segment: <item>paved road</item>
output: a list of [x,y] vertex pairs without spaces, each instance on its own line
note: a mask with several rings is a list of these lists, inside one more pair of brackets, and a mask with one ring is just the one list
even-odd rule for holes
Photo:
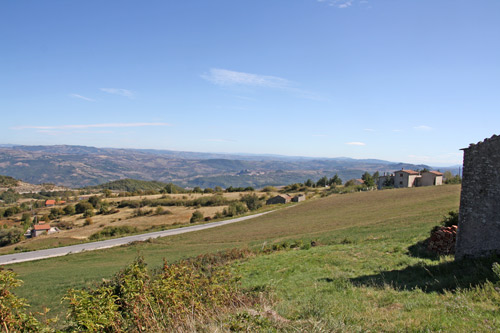
[[0,256],[0,265],[3,265],[28,261],[32,261],[47,258],[61,256],[72,253],[76,253],[84,251],[89,251],[114,247],[137,241],[145,241],[152,238],[164,237],[201,230],[217,227],[254,218],[270,213],[272,211],[252,215],[218,222],[214,222],[205,224],[167,230],[113,239],[95,242],[62,247],[42,250],[5,255]]

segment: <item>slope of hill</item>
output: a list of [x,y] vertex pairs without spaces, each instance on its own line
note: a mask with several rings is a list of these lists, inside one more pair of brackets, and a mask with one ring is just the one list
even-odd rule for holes
[[[26,282],[19,290],[19,295],[26,298],[38,310],[45,306],[51,307],[55,314],[62,313],[64,305],[59,302],[68,287],[80,288],[109,277],[134,259],[139,252],[152,268],[159,267],[166,259],[170,264],[180,259],[236,247],[260,248],[289,240],[315,241],[323,246],[304,251],[292,251],[257,257],[247,262],[239,263],[233,268],[243,274],[242,284],[253,291],[271,291],[276,297],[272,307],[295,325],[305,324],[310,320],[326,331],[397,331],[427,329],[431,331],[465,331],[472,326],[481,331],[489,324],[485,319],[496,321],[494,313],[499,306],[486,303],[481,305],[481,298],[463,289],[452,292],[457,288],[466,288],[485,281],[476,279],[485,272],[478,269],[479,263],[468,268],[453,263],[450,257],[437,260],[415,256],[410,250],[411,246],[427,237],[430,229],[437,224],[448,211],[458,208],[460,185],[352,193],[313,200],[251,220],[210,230],[165,238],[129,246],[50,259],[34,262],[9,265]],[[40,285],[39,276],[43,276],[52,283]],[[457,310],[461,319],[457,322]]]
[[336,159],[247,155],[232,155],[201,153],[179,152],[156,150],[118,149],[62,145],[64,146],[17,146],[0,148],[0,173],[31,183],[50,183],[70,187],[80,187],[96,185],[115,180],[127,178],[175,183],[182,186],[247,186],[282,185],[295,182],[302,182],[309,178],[316,179],[322,176],[333,176],[336,172],[344,180],[360,177],[364,171],[375,172],[390,172],[403,168],[421,169],[428,166],[407,164],[376,160],[359,160],[343,158]]
[[146,181],[131,179],[122,179],[118,180],[109,182],[91,187],[97,189],[106,189],[118,191],[134,192],[139,191],[143,191],[154,190],[158,191],[165,188],[167,184],[162,182],[152,181]]

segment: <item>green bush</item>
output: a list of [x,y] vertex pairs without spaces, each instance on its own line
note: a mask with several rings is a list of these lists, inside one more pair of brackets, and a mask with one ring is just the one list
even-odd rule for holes
[[23,230],[19,228],[10,228],[6,229],[0,230],[0,246],[6,246],[12,244],[14,244],[20,242],[23,238]]
[[135,233],[139,230],[135,227],[127,226],[117,226],[115,227],[106,227],[102,230],[93,234],[88,238],[91,240],[95,240],[123,235],[126,234]]
[[194,223],[196,222],[203,221],[204,217],[203,213],[197,210],[195,211],[194,211],[190,220],[190,223]]
[[226,216],[230,217],[240,215],[245,213],[249,210],[248,209],[244,203],[240,202],[234,202],[230,204],[229,205],[229,206],[223,210],[223,215]]
[[34,316],[34,315],[27,311],[28,305],[25,299],[17,297],[11,290],[18,287],[23,283],[17,278],[17,274],[10,270],[5,270],[0,267],[0,320],[2,332],[47,332],[51,330],[48,327],[42,326],[38,320]]
[[93,210],[94,206],[90,203],[87,201],[84,201],[80,202],[75,205],[75,209],[76,213],[80,214],[83,213],[88,210]]
[[263,200],[262,200],[254,193],[250,194],[246,194],[241,197],[240,201],[246,204],[247,208],[250,210],[255,210],[261,208],[263,205]]

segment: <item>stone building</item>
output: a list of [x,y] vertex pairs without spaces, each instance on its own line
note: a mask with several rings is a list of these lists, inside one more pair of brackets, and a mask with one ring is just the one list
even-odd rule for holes
[[493,253],[500,253],[500,136],[494,136],[476,144],[472,144],[467,148],[463,149],[464,155],[463,175],[456,248],[455,253],[456,260],[466,257],[477,257],[486,256]]
[[421,176],[419,172],[412,170],[407,170],[401,169],[403,170],[395,171],[394,174],[394,187],[397,188],[415,187],[420,185],[419,182]]
[[422,176],[420,180],[420,186],[433,186],[442,185],[443,183],[443,173],[436,171],[430,171],[428,172],[424,172],[420,175]]
[[290,195],[286,194],[281,194],[267,200],[266,203],[266,205],[277,204],[282,204],[289,203],[292,199],[292,197]]
[[301,202],[306,200],[306,196],[303,194],[299,194],[295,196],[294,196],[291,201],[294,202]]

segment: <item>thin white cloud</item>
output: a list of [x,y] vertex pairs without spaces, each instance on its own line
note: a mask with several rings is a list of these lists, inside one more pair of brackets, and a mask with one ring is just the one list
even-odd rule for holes
[[206,139],[203,141],[214,142],[224,143],[231,142],[236,142],[236,140],[224,139]]
[[322,137],[320,138],[328,137],[328,135],[324,134],[314,134],[311,136],[316,137]]
[[365,128],[364,131],[369,132],[375,132],[375,129],[367,128]]
[[96,101],[95,100],[78,94],[72,93],[68,95],[70,96],[70,97],[84,100],[92,102]]
[[135,127],[158,126],[170,126],[170,124],[161,122],[156,122],[154,123],[112,123],[90,124],[79,124],[69,125],[47,126],[22,126],[12,127],[11,129],[17,130],[28,129],[46,130],[65,129],[75,129],[98,128],[120,128]]
[[420,131],[431,131],[433,128],[429,126],[425,125],[421,125],[419,126],[415,126],[414,129]]
[[112,94],[118,95],[130,98],[132,98],[136,95],[135,94],[133,91],[125,89],[111,88],[100,88],[100,90],[107,93]]
[[276,89],[293,93],[300,97],[315,100],[323,100],[318,94],[295,87],[298,85],[294,82],[280,77],[265,75],[233,71],[219,68],[211,68],[208,72],[201,75],[202,78],[216,85],[227,87],[248,87],[263,88]]
[[361,146],[365,146],[366,144],[362,142],[347,142],[346,145]]
[[201,76],[204,79],[217,85],[227,86],[240,85],[283,89],[284,88],[288,88],[294,84],[290,81],[279,77],[262,75],[232,71],[224,69],[213,68]]
[[349,7],[353,5],[354,0],[318,0],[318,2],[323,2],[328,3],[329,6],[335,7],[340,9],[344,9]]

